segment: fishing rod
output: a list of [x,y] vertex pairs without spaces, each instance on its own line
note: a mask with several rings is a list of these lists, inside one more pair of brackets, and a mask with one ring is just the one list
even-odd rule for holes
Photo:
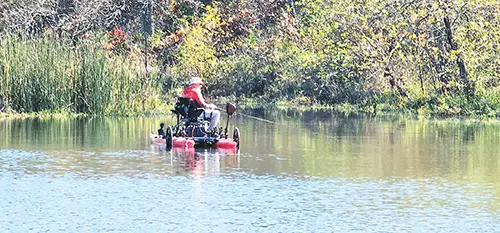
[[[275,124],[275,122],[261,118],[260,118],[253,116],[241,113],[235,112],[235,114],[238,114],[252,119],[261,121],[272,124]],[[221,109],[223,108],[216,107],[216,109],[223,111],[227,113],[226,109]]]
[[[261,118],[260,118],[245,114],[236,112],[236,114],[238,114],[252,119],[261,121],[272,124],[275,124],[275,122]],[[216,109],[219,110],[223,111],[227,113],[229,112],[225,109],[220,108],[216,106]],[[205,93],[208,93],[208,90],[207,86],[203,85],[202,87],[205,91]],[[207,98],[208,101],[206,102],[210,102],[210,98]],[[235,114],[234,109],[230,115],[232,115],[234,112]]]

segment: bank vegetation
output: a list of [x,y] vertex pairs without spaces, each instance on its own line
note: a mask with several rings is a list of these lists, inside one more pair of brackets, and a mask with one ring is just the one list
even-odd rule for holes
[[0,2],[0,108],[4,111],[27,112],[66,112],[97,114],[124,114],[136,112],[166,112],[175,96],[191,76],[200,76],[205,80],[207,96],[257,104],[266,103],[281,106],[328,106],[342,110],[372,112],[409,112],[426,115],[492,117],[500,117],[500,2],[493,0],[260,0],[253,1],[139,0],[122,1],[100,0],[79,1],[73,0],[9,0]]

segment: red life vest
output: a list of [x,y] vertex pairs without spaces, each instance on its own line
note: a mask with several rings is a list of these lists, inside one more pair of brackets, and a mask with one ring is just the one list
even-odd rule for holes
[[200,106],[201,107],[205,107],[206,105],[206,103],[202,95],[201,90],[201,86],[195,87],[192,85],[191,85],[186,88],[183,91],[181,95],[181,96],[186,98],[190,98],[197,102]]

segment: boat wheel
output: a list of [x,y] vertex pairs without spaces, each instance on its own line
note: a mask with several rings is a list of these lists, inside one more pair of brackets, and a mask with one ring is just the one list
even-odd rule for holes
[[240,132],[238,128],[236,127],[233,132],[233,139],[236,143],[237,148],[239,149],[240,147]]
[[173,142],[173,131],[171,126],[168,126],[166,130],[165,136],[166,144],[167,148],[172,148]]

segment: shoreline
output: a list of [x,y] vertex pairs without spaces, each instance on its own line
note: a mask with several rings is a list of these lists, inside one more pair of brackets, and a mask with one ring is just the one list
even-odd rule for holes
[[[452,120],[487,123],[500,122],[500,117],[474,116],[457,114],[455,115],[442,115],[433,113],[429,111],[419,111],[419,109],[409,110],[411,109],[397,109],[388,105],[381,105],[373,111],[373,108],[369,108],[358,105],[345,103],[340,105],[310,104],[299,104],[288,101],[279,100],[273,103],[265,100],[245,99],[236,100],[229,98],[218,98],[211,102],[222,108],[227,102],[236,103],[237,109],[245,110],[260,109],[282,111],[295,111],[301,113],[309,111],[325,111],[333,114],[344,115],[345,117],[356,116],[383,117],[395,116],[407,119],[424,120]],[[158,117],[173,116],[169,109],[174,105],[172,104],[162,105],[155,110],[151,110],[144,112],[112,113],[99,114],[77,113],[69,111],[53,111],[29,112],[21,113],[13,111],[0,112],[0,119],[15,118],[77,118],[82,117],[86,118],[97,117],[123,117],[127,118],[146,117]]]

